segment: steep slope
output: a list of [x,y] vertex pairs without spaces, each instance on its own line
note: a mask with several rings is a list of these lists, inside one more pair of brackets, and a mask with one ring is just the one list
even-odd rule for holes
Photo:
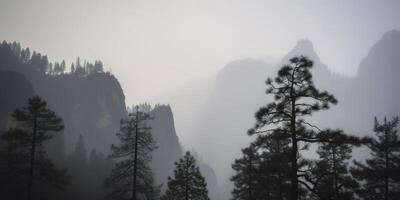
[[248,144],[251,139],[246,134],[246,130],[252,126],[254,122],[253,115],[259,106],[266,104],[270,101],[264,92],[266,88],[264,81],[267,77],[275,77],[276,72],[274,67],[286,64],[291,57],[301,55],[307,56],[314,61],[313,76],[316,86],[322,90],[326,90],[335,95],[339,101],[338,106],[333,106],[330,110],[317,113],[313,116],[311,122],[322,128],[328,127],[345,129],[350,134],[362,135],[370,134],[374,116],[389,116],[400,115],[399,87],[400,81],[398,77],[400,73],[400,35],[398,31],[390,31],[383,36],[371,50],[367,57],[360,63],[358,76],[353,78],[332,73],[329,69],[319,58],[310,41],[306,40],[300,40],[288,54],[284,56],[280,63],[272,66],[267,65],[255,60],[236,61],[229,64],[218,74],[217,83],[204,109],[203,116],[198,123],[198,128],[195,133],[197,143],[195,147],[217,172],[218,176],[224,184],[225,193],[230,193],[230,188],[228,179],[231,174],[230,164],[238,155],[240,148]]
[[152,128],[152,132],[154,140],[156,141],[157,149],[153,151],[151,165],[154,172],[155,178],[155,182],[158,184],[165,184],[168,176],[170,176],[173,174],[174,166],[174,162],[178,160],[181,156],[183,151],[179,142],[178,138],[176,134],[173,116],[172,112],[170,107],[166,105],[161,105],[155,107],[150,113],[154,118],[149,124]]
[[34,93],[31,83],[21,74],[17,72],[0,70],[0,132],[6,129],[10,125],[11,121],[10,117],[10,113],[12,113],[15,108],[20,107],[26,104],[28,98],[32,96]]
[[194,132],[193,140],[195,141],[194,147],[203,157],[206,162],[211,164],[220,179],[227,179],[230,175],[230,164],[239,153],[241,148],[247,145],[250,139],[246,134],[247,130],[253,125],[253,115],[257,108],[263,104],[266,100],[264,82],[268,75],[275,71],[274,64],[270,64],[256,59],[247,59],[229,63],[217,76],[216,83],[206,104],[203,108],[202,115]]
[[[31,84],[35,94],[40,96],[47,101],[49,107],[62,117],[65,125],[64,133],[67,148],[73,147],[80,133],[87,139],[87,147],[90,149],[95,148],[100,151],[105,152],[109,150],[111,143],[115,141],[115,133],[119,127],[119,120],[126,115],[125,102],[125,97],[117,79],[112,75],[108,73],[96,73],[83,76],[79,76],[75,74],[49,75],[36,70],[37,66],[29,62],[23,62],[15,55],[7,44],[3,42],[0,46],[0,69],[17,72],[23,75]],[[10,85],[11,90],[19,94],[27,93],[21,90],[17,85]],[[29,96],[25,94],[24,98]],[[7,107],[13,109],[16,107]],[[27,103],[25,98],[24,103]],[[31,97],[32,91],[29,95]]]
[[[170,105],[157,105],[151,110],[150,114],[155,118],[148,124],[152,127],[152,133],[157,145],[157,149],[153,151],[152,157],[151,166],[153,170],[156,184],[163,184],[163,191],[166,186],[168,176],[172,176],[174,171],[175,167],[174,163],[183,156],[184,151],[179,142],[179,139],[176,134],[174,119],[172,111]],[[211,200],[219,200],[219,195],[217,178],[212,168],[202,161],[199,156],[195,155],[197,162],[202,174],[205,178],[207,182],[209,193]]]

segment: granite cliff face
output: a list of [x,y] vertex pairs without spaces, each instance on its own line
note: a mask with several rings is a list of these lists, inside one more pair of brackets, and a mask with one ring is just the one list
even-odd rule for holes
[[22,74],[17,72],[0,70],[0,126],[0,130],[3,130],[10,126],[13,120],[10,118],[10,114],[15,108],[20,107],[26,104],[27,99],[35,93],[31,84]]
[[[333,94],[339,101],[338,105],[334,106],[329,110],[317,113],[312,117],[311,121],[320,127],[341,128],[350,134],[363,135],[372,133],[373,120],[375,116],[382,117],[400,116],[400,81],[398,77],[400,73],[400,31],[389,31],[374,45],[367,56],[361,61],[357,76],[353,77],[347,77],[331,72],[328,66],[323,63],[314,50],[312,42],[307,40],[300,40],[291,51],[286,54],[279,62],[269,64],[257,59],[248,59],[231,62],[223,68],[217,76],[216,82],[204,107],[202,115],[193,134],[197,137],[195,147],[208,161],[216,171],[223,185],[224,194],[230,194],[231,184],[228,180],[231,175],[230,165],[234,158],[239,157],[240,149],[248,144],[251,139],[245,132],[254,125],[254,112],[260,107],[273,100],[265,95],[266,86],[263,82],[269,77],[276,77],[276,68],[288,63],[291,57],[303,55],[308,57],[314,61],[314,66],[312,70],[314,83],[321,90],[326,90]],[[357,156],[365,156],[356,151]],[[223,140],[225,145],[220,145]],[[228,196],[222,198],[229,198]]]
[[[152,128],[152,134],[158,148],[153,152],[152,157],[151,166],[153,170],[156,184],[162,184],[162,190],[166,189],[166,185],[168,176],[172,176],[175,168],[174,163],[180,159],[184,154],[184,150],[180,143],[176,133],[173,113],[169,105],[156,105],[149,113],[155,118],[148,123]],[[202,174],[206,178],[209,194],[211,200],[218,200],[219,198],[218,181],[213,169],[200,158],[199,156],[195,154],[197,160],[197,164],[199,167]]]
[[[67,150],[75,144],[79,135],[82,134],[87,142],[88,149],[96,148],[98,151],[107,152],[110,146],[115,140],[115,134],[119,127],[119,120],[126,115],[125,102],[125,98],[123,92],[117,79],[109,73],[95,73],[83,76],[79,76],[75,74],[50,75],[37,71],[33,64],[20,61],[13,53],[8,45],[2,44],[0,48],[0,65],[1,75],[7,77],[0,80],[6,84],[2,84],[1,88],[8,94],[1,97],[1,110],[8,113],[17,107],[26,104],[27,98],[35,95],[39,95],[47,102],[49,107],[56,112],[59,116],[63,118],[65,129],[63,133]],[[13,95],[17,97],[10,97]]]
[[[75,73],[51,75],[37,71],[31,63],[21,62],[7,45],[3,44],[0,47],[0,131],[4,130],[10,122],[10,114],[15,108],[26,105],[28,98],[34,95],[40,95],[48,104],[49,108],[55,111],[63,120],[65,127],[62,133],[58,134],[47,144],[50,149],[49,156],[57,160],[72,151],[80,135],[84,138],[86,150],[96,149],[96,151],[108,154],[111,144],[116,142],[115,133],[119,130],[121,118],[127,116],[124,94],[118,81],[111,73],[94,73],[83,75],[79,75]],[[184,152],[176,133],[173,113],[169,105],[156,105],[149,113],[155,118],[149,124],[152,128],[152,133],[158,148],[153,152],[151,165],[153,169],[155,181],[158,185],[163,184],[165,189],[167,177],[172,175],[175,168],[174,163],[183,156]],[[218,200],[218,185],[216,176],[212,168],[198,158],[198,164],[203,175],[207,179],[210,196],[212,200]]]

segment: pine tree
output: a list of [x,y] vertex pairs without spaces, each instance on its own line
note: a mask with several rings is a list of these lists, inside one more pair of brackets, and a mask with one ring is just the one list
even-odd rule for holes
[[206,188],[206,183],[204,178],[201,174],[199,169],[196,165],[196,161],[189,151],[187,151],[183,158],[175,163],[176,168],[174,171],[174,177],[168,177],[168,187],[165,193],[161,199],[164,200],[209,200],[207,186]]
[[357,138],[348,136],[338,129],[333,131],[329,130],[322,133],[325,135],[323,140],[317,151],[320,159],[313,163],[314,166],[311,169],[304,177],[306,183],[310,189],[314,198],[324,200],[350,200],[354,199],[354,191],[357,189],[358,185],[357,181],[351,176],[348,170],[348,162],[351,156],[353,145],[358,145],[362,142]]
[[156,148],[151,132],[151,128],[147,126],[147,122],[151,119],[150,114],[140,111],[138,106],[136,106],[136,112],[130,114],[128,118],[121,120],[120,132],[116,134],[120,143],[117,145],[112,145],[111,150],[112,152],[111,157],[117,161],[115,166],[111,173],[110,177],[106,181],[106,185],[111,191],[109,197],[115,199],[129,199],[136,200],[145,198],[149,200],[157,198],[159,193],[158,188],[153,185],[153,175],[149,166],[149,162],[151,159],[150,152]]
[[259,135],[255,141],[248,147],[242,150],[243,154],[242,158],[236,160],[232,166],[236,173],[231,179],[234,183],[234,189],[232,192],[233,200],[264,199],[271,200],[284,200],[289,199],[290,189],[290,141],[285,135],[288,133],[276,131],[268,135]]
[[398,137],[396,129],[399,123],[399,117],[394,117],[390,122],[384,119],[383,123],[379,123],[377,119],[375,118],[374,130],[376,137],[371,139],[370,143],[366,144],[371,151],[372,158],[366,160],[365,164],[354,160],[355,167],[351,168],[351,172],[356,179],[364,183],[357,194],[366,200],[395,200],[400,199],[400,178],[399,174],[400,168],[400,141]]
[[304,119],[313,113],[322,109],[328,109],[331,104],[336,104],[337,100],[332,95],[327,92],[320,92],[314,85],[310,70],[313,66],[313,62],[304,56],[291,58],[289,65],[285,65],[278,71],[278,75],[274,81],[267,79],[266,83],[269,87],[266,93],[274,95],[275,101],[259,109],[256,115],[257,122],[254,129],[249,131],[249,134],[260,133],[269,133],[278,130],[288,129],[290,134],[287,136],[291,141],[291,186],[292,200],[299,200],[299,184],[298,180],[299,162],[299,149],[303,148],[299,143],[317,142],[317,134],[313,130],[316,126],[311,124]]
[[290,157],[291,149],[289,145],[291,141],[287,138],[288,130],[278,130],[268,135],[263,135],[258,137],[255,143],[261,153],[260,152],[261,160],[260,167],[258,177],[260,177],[260,185],[266,187],[264,196],[269,200],[286,200],[290,198],[290,179],[290,175],[291,163]]
[[66,65],[65,60],[62,60],[61,64],[60,65],[60,70],[61,74],[64,74],[66,69]]
[[57,188],[64,189],[68,183],[68,178],[65,170],[58,169],[47,157],[44,147],[44,143],[52,138],[54,134],[63,129],[62,119],[58,117],[55,113],[47,108],[47,103],[37,96],[28,99],[28,106],[16,110],[12,113],[12,117],[17,125],[6,132],[2,136],[3,144],[3,148],[0,152],[0,158],[2,165],[2,172],[7,173],[1,180],[6,182],[11,181],[16,181],[15,184],[24,184],[17,181],[27,181],[26,191],[28,200],[34,198],[33,192],[38,182],[44,183],[53,186]]
[[253,144],[248,147],[243,149],[242,150],[243,157],[239,159],[236,159],[232,165],[232,169],[237,173],[231,178],[231,181],[234,182],[234,188],[232,192],[233,200],[249,200],[258,199],[260,189],[259,186],[259,181],[258,179],[260,174],[257,172],[259,171],[260,159]]

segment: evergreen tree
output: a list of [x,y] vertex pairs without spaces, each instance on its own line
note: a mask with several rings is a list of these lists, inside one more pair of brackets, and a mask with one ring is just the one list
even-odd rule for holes
[[314,85],[312,79],[312,75],[310,71],[313,65],[312,61],[305,57],[291,57],[289,65],[285,65],[278,71],[278,75],[274,81],[267,79],[266,83],[269,87],[266,93],[274,95],[275,101],[259,109],[256,115],[257,122],[254,129],[249,131],[249,134],[260,133],[269,133],[278,130],[282,130],[287,128],[289,134],[288,137],[291,141],[291,186],[292,200],[299,200],[299,191],[298,172],[300,167],[298,162],[299,158],[299,149],[302,149],[299,143],[317,142],[317,134],[313,129],[315,126],[306,121],[305,117],[309,116],[313,113],[322,109],[328,109],[331,104],[336,104],[337,100],[332,95],[327,92],[320,92]]
[[400,141],[398,137],[396,128],[397,128],[399,121],[399,117],[394,117],[392,120],[388,121],[384,119],[383,123],[379,123],[377,119],[375,118],[374,130],[376,137],[371,139],[371,140],[367,145],[371,152],[372,158],[366,160],[365,164],[354,160],[355,167],[351,168],[351,172],[356,179],[363,183],[362,188],[358,191],[358,195],[366,200],[395,200],[400,199],[400,178],[399,174],[400,168]]
[[66,69],[66,65],[65,60],[62,60],[61,64],[60,65],[60,73],[63,74],[64,74],[64,73]]
[[12,181],[19,185],[24,184],[18,181],[27,181],[26,191],[28,200],[32,199],[36,196],[33,193],[37,182],[48,184],[57,188],[64,189],[68,183],[68,178],[65,170],[58,169],[47,157],[44,147],[44,143],[52,138],[54,134],[63,129],[62,119],[58,117],[55,113],[47,108],[47,104],[40,97],[36,96],[28,100],[28,106],[16,110],[12,113],[12,117],[17,125],[3,134],[2,139],[4,144],[0,154],[1,165],[3,174],[1,180],[5,182]]
[[357,145],[361,142],[356,138],[347,136],[339,130],[331,131],[329,130],[323,133],[325,136],[317,151],[320,159],[314,163],[314,165],[308,173],[304,176],[306,184],[307,184],[315,199],[328,200],[350,200],[354,199],[354,191],[357,189],[358,185],[357,181],[353,179],[348,170],[348,161],[351,157],[353,145]]
[[187,151],[183,158],[175,163],[176,168],[174,171],[174,177],[168,177],[168,187],[165,193],[161,199],[164,200],[209,200],[208,193],[205,180],[196,164],[195,158],[191,155],[189,151]]
[[272,200],[284,200],[289,199],[290,189],[290,152],[289,139],[285,136],[287,133],[277,131],[268,135],[259,135],[255,141],[250,146],[243,150],[243,157],[236,160],[232,166],[236,173],[231,179],[234,183],[233,200],[263,199]]
[[287,138],[288,130],[278,130],[269,135],[265,135],[259,136],[255,142],[255,144],[261,152],[260,154],[261,160],[259,174],[256,176],[260,178],[260,183],[261,187],[265,186],[263,196],[270,200],[286,200],[290,198],[291,191],[290,190],[290,171],[291,163],[290,157],[291,149],[289,145],[291,141]]
[[95,73],[103,73],[104,71],[103,67],[103,63],[100,61],[95,61],[94,68],[95,69],[93,69]]
[[262,188],[258,188],[259,186],[259,179],[258,175],[261,175],[257,171],[259,170],[258,166],[255,166],[260,164],[260,160],[259,156],[256,152],[256,150],[252,144],[250,146],[242,150],[243,157],[235,160],[232,166],[236,173],[231,179],[232,182],[234,182],[234,188],[232,192],[233,200],[249,200],[258,199],[259,193]]
[[120,132],[116,134],[120,143],[117,145],[112,145],[111,150],[112,152],[111,157],[117,161],[115,166],[112,171],[110,176],[106,181],[106,185],[111,191],[109,195],[114,199],[129,199],[136,200],[145,198],[149,200],[158,198],[158,187],[153,186],[153,175],[149,166],[149,162],[151,159],[150,152],[156,148],[151,132],[151,128],[147,126],[147,123],[151,118],[149,114],[144,112],[139,111],[139,107],[136,105],[136,112],[129,115],[127,119],[121,120]]
[[70,68],[70,72],[71,74],[75,73],[75,68],[74,63],[72,63]]

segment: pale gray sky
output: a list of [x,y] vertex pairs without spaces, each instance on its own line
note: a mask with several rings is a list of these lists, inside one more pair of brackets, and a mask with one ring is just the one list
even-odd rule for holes
[[66,59],[69,63],[78,56],[88,60],[101,59],[108,66],[120,81],[126,95],[128,104],[144,101],[183,84],[192,79],[212,76],[229,61],[249,57],[256,57],[268,55],[278,57],[284,54],[295,45],[297,40],[307,38],[313,41],[316,50],[322,59],[333,71],[348,75],[356,74],[357,65],[383,33],[392,29],[400,29],[400,1],[340,0],[336,1],[328,0],[259,1],[247,0],[162,0],[158,1],[146,0],[29,0],[0,0],[0,40],[17,41],[30,48],[46,54],[53,60]]

